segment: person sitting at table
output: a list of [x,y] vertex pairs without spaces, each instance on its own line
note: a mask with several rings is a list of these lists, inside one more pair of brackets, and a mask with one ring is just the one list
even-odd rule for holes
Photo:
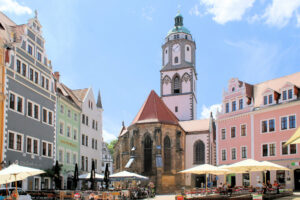
[[89,196],[89,200],[94,200],[95,198],[95,194],[93,193],[92,192]]
[[273,185],[277,192],[278,195],[279,193],[279,187],[280,187],[279,183],[275,180],[274,179],[274,184]]
[[256,186],[257,192],[262,192],[263,186],[261,182],[259,180]]
[[267,188],[270,189],[272,188],[272,183],[271,185],[270,180],[268,180],[267,183]]
[[227,193],[230,197],[232,194],[233,190],[233,186],[229,184],[228,183],[227,189]]

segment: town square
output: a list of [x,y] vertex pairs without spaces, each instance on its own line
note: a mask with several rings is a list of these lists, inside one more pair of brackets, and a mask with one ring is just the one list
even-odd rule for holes
[[224,200],[235,199],[243,200],[300,199],[300,37],[300,0],[189,0],[140,1],[56,0],[47,1],[33,0],[0,0],[0,200],[66,199],[85,200],[127,200],[131,199],[182,200]]

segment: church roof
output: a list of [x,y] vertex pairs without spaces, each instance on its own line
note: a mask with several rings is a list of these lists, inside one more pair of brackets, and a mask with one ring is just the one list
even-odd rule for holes
[[136,116],[132,123],[133,124],[139,123],[143,123],[160,122],[170,124],[178,124],[178,120],[176,116],[174,115],[160,98],[155,92],[156,91],[152,90],[149,95],[147,99]]
[[97,101],[97,106],[98,108],[102,108],[102,103],[101,98],[100,91],[99,89]]
[[179,122],[179,123],[183,129],[187,132],[198,132],[209,131],[210,127],[210,119],[201,119],[199,120],[182,121]]

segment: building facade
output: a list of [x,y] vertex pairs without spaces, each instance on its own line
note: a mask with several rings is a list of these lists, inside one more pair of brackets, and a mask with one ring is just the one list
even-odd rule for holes
[[110,174],[113,174],[113,156],[111,155],[106,143],[104,141],[102,144],[102,159],[101,170],[101,174],[104,174],[106,168],[106,164],[108,164],[108,167]]
[[72,189],[72,184],[74,173],[76,163],[79,164],[80,149],[80,120],[81,112],[80,103],[71,90],[67,86],[60,82],[59,78],[60,76],[58,72],[54,72],[54,76],[56,80],[57,102],[57,117],[56,121],[57,125],[56,144],[56,155],[57,159],[62,166],[62,172],[61,170],[62,180],[62,188],[67,189]]
[[[292,144],[285,147],[282,145],[292,136],[299,124],[300,104],[299,98],[300,72],[253,85],[241,81],[236,78],[229,80],[228,86],[228,90],[223,92],[223,99],[222,103],[223,107],[222,112],[218,113],[216,121],[217,131],[217,161],[218,165],[235,163],[244,159],[251,158],[260,161],[266,160],[290,168],[292,171],[268,171],[266,178],[272,182],[276,180],[281,184],[289,188],[300,189],[299,180],[300,182],[299,151],[299,144]],[[228,181],[237,185],[249,184],[249,174],[233,174],[228,176]],[[256,185],[257,181],[265,179],[262,173],[252,173],[252,176],[257,177],[251,179],[251,185]]]
[[100,92],[99,92],[97,101],[96,103],[92,88],[85,88],[87,89],[73,90],[73,92],[77,98],[80,102],[81,106],[81,116],[80,139],[80,163],[79,168],[82,173],[90,172],[92,167],[92,160],[95,164],[96,173],[101,173],[102,155],[102,114],[103,110],[101,100]]
[[[5,18],[4,22],[9,34],[9,42],[5,43],[8,48],[5,69],[5,94],[7,97],[5,102],[4,119],[5,122],[3,135],[4,139],[3,152],[3,159],[7,165],[17,162],[21,165],[37,168],[45,170],[52,167],[56,158],[55,150],[56,142],[55,134],[56,124],[55,120],[56,106],[56,94],[54,90],[54,81],[52,75],[52,68],[51,63],[47,58],[45,47],[45,42],[42,36],[42,27],[37,17],[37,12],[35,18],[29,19],[28,24],[18,25],[10,20],[2,13],[1,17]],[[22,181],[19,186],[26,190],[38,190],[51,187],[51,179],[48,177],[35,176]]]

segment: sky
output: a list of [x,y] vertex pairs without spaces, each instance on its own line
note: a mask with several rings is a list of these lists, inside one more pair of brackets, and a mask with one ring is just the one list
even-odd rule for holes
[[228,81],[232,78],[237,78],[250,84],[254,84],[300,71],[300,0],[129,0],[112,0],[108,1],[100,0],[0,0],[0,10],[18,24],[23,24],[34,15],[34,10],[38,10],[38,18],[41,24],[48,58],[52,61],[53,70],[60,72],[62,82],[72,89],[92,87],[96,97],[100,89],[104,111],[103,116],[103,136],[105,141],[110,141],[118,136],[123,120],[126,126],[130,125],[152,89],[160,93],[161,48],[167,33],[174,25],[174,17],[179,10],[184,18],[184,26],[190,30],[197,47],[196,54],[196,70],[198,75],[197,88],[197,119],[208,117],[211,111],[216,112],[220,107],[223,90],[227,88]]

